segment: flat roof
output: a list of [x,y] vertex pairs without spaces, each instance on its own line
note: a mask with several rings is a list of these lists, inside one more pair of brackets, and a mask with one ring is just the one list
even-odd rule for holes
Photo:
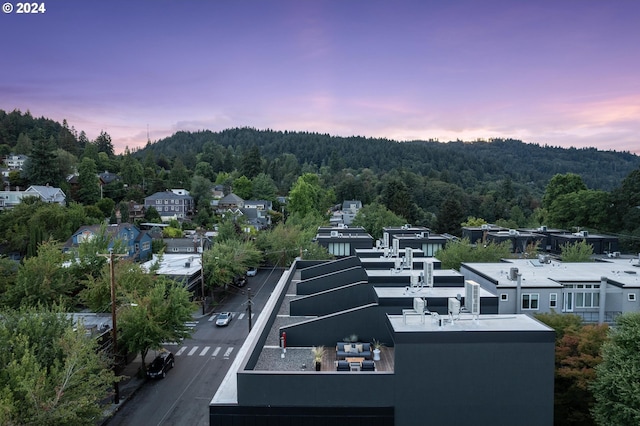
[[406,323],[404,315],[387,315],[394,332],[398,333],[407,332],[435,332],[439,333],[446,332],[485,332],[508,331],[552,331],[552,329],[541,322],[525,314],[503,315],[480,315],[478,319],[474,319],[471,314],[461,314],[459,319],[454,319],[453,324],[450,323],[447,316],[440,316],[440,318],[445,319],[443,326],[439,326],[430,315],[427,315],[423,324],[419,315],[410,315],[406,316]]
[[[465,287],[432,287],[434,288],[425,287],[406,290],[405,288],[399,287],[374,287],[374,290],[379,298],[411,298],[418,297],[422,298],[426,297],[443,298],[457,297],[457,295],[465,296]],[[480,297],[497,297],[490,292],[480,287]]]
[[[394,269],[366,269],[366,272],[369,277],[393,277],[400,276],[407,277],[407,282],[410,282],[410,276],[420,276],[420,273],[424,271],[422,268],[412,269],[413,270],[405,269],[398,271]],[[440,269],[434,269],[433,271],[434,277],[439,276],[462,276],[462,274],[455,270],[451,269],[444,270]],[[429,259],[435,259],[431,262],[437,262],[438,264],[439,260],[432,258],[422,258],[421,260],[425,259],[429,262]]]
[[[182,276],[191,275],[201,270],[201,256],[197,252],[192,254],[164,254],[162,257],[162,262],[156,274],[172,276]],[[154,263],[158,261],[158,256],[154,254],[152,260],[143,263],[141,266],[148,271]],[[188,264],[190,266],[184,266]]]
[[515,267],[522,276],[521,287],[561,287],[563,283],[582,282],[600,282],[602,277],[606,277],[611,282],[623,287],[640,288],[640,269],[637,259],[609,259],[601,261],[572,263],[552,260],[547,263],[542,263],[536,259],[511,259],[498,263],[463,263],[462,267],[475,271],[497,282],[497,287],[516,287],[517,281],[509,279],[510,269]]

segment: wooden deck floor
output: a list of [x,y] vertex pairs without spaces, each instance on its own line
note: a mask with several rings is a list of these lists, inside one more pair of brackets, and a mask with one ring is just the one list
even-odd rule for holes
[[[387,372],[394,372],[394,348],[382,347],[381,350],[381,358],[379,361],[375,361],[375,365],[376,371]],[[328,347],[323,357],[321,371],[336,371],[336,352],[335,347]]]

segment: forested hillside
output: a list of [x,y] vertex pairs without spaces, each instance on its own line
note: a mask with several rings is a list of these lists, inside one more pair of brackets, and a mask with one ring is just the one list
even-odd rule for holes
[[207,143],[213,143],[240,153],[256,145],[266,161],[273,161],[286,153],[294,155],[299,164],[306,164],[318,169],[325,166],[335,169],[347,168],[352,170],[369,169],[380,175],[394,170],[404,170],[457,185],[466,189],[477,189],[485,183],[508,178],[515,182],[526,184],[536,193],[541,194],[550,178],[557,173],[574,173],[580,175],[588,187],[594,189],[610,190],[617,186],[626,175],[640,165],[640,157],[626,152],[599,151],[594,148],[582,149],[568,149],[524,143],[520,141],[496,139],[486,142],[463,142],[459,141],[444,143],[432,141],[395,142],[390,140],[359,137],[346,138],[307,132],[283,132],[242,128],[221,131],[178,132],[172,136],[149,145],[136,154],[141,159],[149,150],[157,157],[162,155],[170,159],[179,158],[187,167],[194,168],[197,161],[197,155]]
[[[82,204],[87,218],[94,222],[114,215],[115,209],[126,215],[128,201],[142,202],[145,196],[171,188],[186,188],[196,200],[197,214],[191,219],[194,226],[212,226],[220,219],[210,205],[213,184],[219,184],[243,198],[276,201],[277,196],[289,196],[288,205],[274,204],[279,215],[314,212],[325,220],[329,209],[345,200],[359,200],[372,208],[370,215],[393,213],[402,222],[431,227],[435,232],[459,235],[462,222],[476,219],[512,228],[544,225],[616,233],[629,242],[628,248],[640,244],[639,210],[635,207],[640,205],[640,157],[626,152],[605,152],[594,149],[568,149],[524,143],[517,140],[499,140],[464,142],[413,141],[405,142],[359,137],[336,137],[325,134],[263,130],[245,128],[220,131],[180,132],[137,150],[116,155],[110,135],[103,131],[93,142],[65,122],[61,125],[45,118],[34,118],[28,113],[0,111],[0,154],[26,154],[29,158],[21,172],[11,171],[5,185],[13,190],[36,184],[58,186],[68,195],[67,201]],[[4,227],[0,225],[0,240],[22,252],[26,251],[28,236],[10,229],[11,218],[7,216]],[[98,186],[97,172],[108,171],[120,177],[107,185]],[[41,238],[56,234],[48,230]],[[16,217],[15,227],[23,220]]]

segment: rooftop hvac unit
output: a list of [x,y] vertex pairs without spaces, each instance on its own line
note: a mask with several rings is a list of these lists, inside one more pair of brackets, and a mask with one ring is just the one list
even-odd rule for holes
[[338,226],[338,228],[342,229],[345,228],[345,224],[343,223],[339,223]]
[[508,231],[510,236],[516,236],[518,234],[517,230],[513,229],[509,229],[509,231]]
[[426,304],[424,299],[417,297],[413,299],[413,308],[416,312],[421,313],[423,313],[425,309],[425,304]]
[[395,269],[398,270],[402,269],[402,259],[401,259],[397,257],[395,259]]
[[190,262],[185,262],[184,266],[186,267],[184,268],[190,268],[191,264]]
[[460,302],[457,298],[451,297],[449,298],[448,299],[448,313],[451,315],[455,316],[459,315],[460,311]]
[[489,229],[489,225],[487,224],[482,224],[481,227],[482,230],[487,230]]
[[384,247],[389,247],[389,236],[388,232],[384,232],[383,235],[383,239]]
[[417,287],[419,283],[419,278],[421,278],[417,275],[411,275],[411,286],[413,287]]
[[393,239],[393,245],[392,243],[393,249],[393,253],[394,255],[398,255],[399,251],[399,240],[395,239]]
[[584,237],[588,237],[589,236],[589,232],[587,231],[581,231],[580,234],[580,236]]
[[433,263],[429,262],[425,260],[424,263],[424,281],[425,285],[429,287],[433,287],[434,283],[433,268]]
[[509,271],[509,280],[514,281],[518,280],[517,279],[517,275],[519,271],[518,268],[514,267],[511,267]]
[[476,315],[480,315],[480,296],[479,294],[480,286],[478,283],[471,280],[465,280],[465,307],[471,314]]
[[412,248],[408,247],[405,250],[405,263],[408,268],[412,268],[413,262],[413,257]]
[[337,237],[339,234],[339,232],[335,230],[332,230],[330,233],[331,237]]

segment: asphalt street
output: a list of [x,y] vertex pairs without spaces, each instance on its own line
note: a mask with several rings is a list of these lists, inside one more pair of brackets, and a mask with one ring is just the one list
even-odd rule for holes
[[[248,284],[241,289],[234,289],[221,304],[216,306],[213,313],[193,322],[194,330],[192,337],[181,342],[168,342],[163,346],[175,354],[175,367],[167,373],[166,378],[158,380],[147,380],[129,401],[109,420],[108,425],[209,425],[208,404],[222,381],[249,332],[248,300],[247,291],[251,288],[252,312],[252,325],[255,322],[282,273],[281,269],[260,269],[255,277],[249,278]],[[218,312],[231,311],[235,316],[227,327],[216,327],[215,320]],[[154,351],[150,351],[146,361],[150,362],[155,356]]]

